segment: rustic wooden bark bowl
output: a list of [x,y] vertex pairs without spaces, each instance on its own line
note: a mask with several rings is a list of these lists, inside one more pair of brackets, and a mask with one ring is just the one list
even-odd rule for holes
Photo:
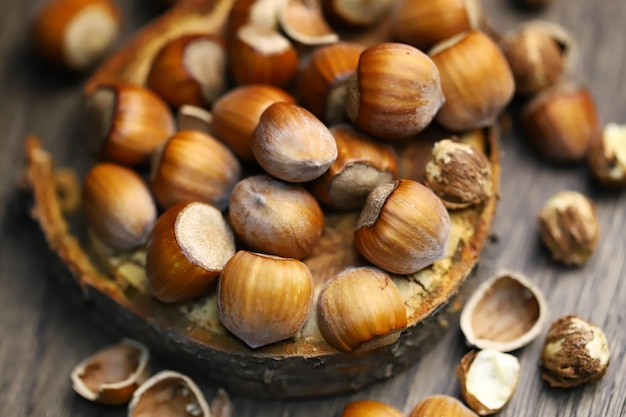
[[[145,254],[143,249],[128,253],[116,253],[88,233],[79,210],[70,214],[64,212],[55,181],[56,170],[52,156],[41,147],[36,137],[27,140],[28,178],[34,197],[33,215],[39,223],[52,249],[67,266],[93,307],[106,315],[111,325],[120,326],[127,336],[143,341],[156,350],[180,361],[193,364],[204,371],[208,380],[235,393],[263,397],[305,397],[326,395],[355,390],[379,380],[388,378],[410,366],[447,329],[449,316],[459,311],[461,303],[451,302],[472,270],[488,237],[497,202],[499,178],[499,166],[496,129],[489,128],[458,135],[462,141],[470,142],[488,156],[492,165],[494,195],[482,204],[451,212],[451,233],[446,257],[423,270],[407,276],[394,275],[393,279],[405,300],[409,324],[396,343],[369,352],[343,353],[328,344],[319,331],[314,307],[305,325],[294,338],[253,350],[228,332],[219,322],[214,294],[180,304],[162,304],[148,293],[144,270]],[[153,55],[165,41],[173,37],[198,30],[221,30],[233,0],[190,0],[182,3],[145,28],[123,49],[102,66],[87,83],[85,90],[90,92],[98,83],[123,80],[143,84]],[[347,267],[367,264],[354,249],[353,232],[359,213],[335,213],[327,212],[322,240],[312,255],[304,260],[313,273],[316,288],[315,300],[324,282]],[[417,137],[396,145],[400,166],[400,177],[421,181],[425,162],[435,141],[450,134],[433,125]],[[368,44],[377,39],[369,33]]]

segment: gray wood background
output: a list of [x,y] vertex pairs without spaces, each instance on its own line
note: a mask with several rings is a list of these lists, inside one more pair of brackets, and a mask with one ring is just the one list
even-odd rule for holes
[[[80,92],[84,79],[52,72],[33,57],[26,41],[26,29],[37,2],[33,0],[3,0],[0,4],[0,223],[0,413],[4,416],[126,416],[124,407],[105,407],[89,403],[72,392],[69,375],[73,366],[101,347],[117,341],[120,336],[89,320],[66,271],[49,252],[38,228],[27,216],[28,197],[17,191],[15,184],[23,166],[23,141],[29,132],[39,133],[60,164],[79,166],[86,147],[80,140],[75,116],[80,104]],[[608,194],[594,189],[585,166],[552,167],[541,161],[524,145],[524,138],[516,129],[502,137],[502,197],[492,231],[497,237],[485,247],[475,280],[484,279],[501,267],[521,269],[544,291],[550,306],[550,321],[566,314],[580,314],[604,328],[612,349],[610,371],[601,382],[570,390],[551,389],[541,381],[537,364],[542,339],[515,353],[522,363],[521,379],[516,394],[500,416],[626,416],[626,337],[626,217],[626,193]],[[552,7],[542,13],[525,13],[515,9],[507,0],[484,0],[485,13],[497,30],[504,31],[527,19],[540,18],[556,21],[566,27],[579,42],[582,56],[582,78],[595,96],[603,122],[626,122],[626,1],[557,0]],[[452,370],[466,350],[456,321],[438,345],[407,371],[387,381],[349,395],[302,401],[259,401],[233,396],[235,416],[339,416],[345,404],[354,399],[373,399],[386,402],[408,413],[419,400],[430,394],[442,393],[459,396],[459,386]],[[562,268],[551,261],[539,243],[534,216],[548,196],[564,188],[585,192],[597,202],[602,230],[601,244],[589,263],[578,269]],[[117,0],[125,15],[124,41],[160,11],[148,0]],[[193,375],[211,400],[217,387],[197,375]],[[173,367],[167,358],[155,357],[154,370]]]

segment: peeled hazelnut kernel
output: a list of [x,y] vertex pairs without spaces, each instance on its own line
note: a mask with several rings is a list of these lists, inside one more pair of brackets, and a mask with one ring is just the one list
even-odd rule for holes
[[325,173],[311,184],[314,195],[324,204],[329,207],[344,210],[361,209],[369,193],[378,186],[396,180],[398,176],[398,170],[397,155],[391,146],[377,142],[358,131],[352,126],[348,124],[338,124],[329,128],[335,139],[338,150],[338,157]]
[[436,44],[428,53],[439,70],[445,102],[435,118],[444,127],[453,131],[465,131],[494,124],[497,118],[512,99],[515,89],[513,74],[507,60],[498,45],[486,34],[479,30],[471,30]]
[[543,369],[542,377],[551,387],[568,388],[577,386],[600,379],[607,373],[610,360],[610,355],[608,342],[604,333],[599,327],[580,317],[573,315],[569,315],[560,318],[553,322],[549,330],[541,353],[540,364]]
[[259,164],[266,172],[275,177],[290,182],[303,182],[310,181],[322,175],[337,158],[337,147],[334,138],[326,126],[307,110],[297,105],[283,102],[278,102],[269,106],[262,114],[258,124],[253,134],[252,153]]
[[450,38],[463,32],[477,28],[481,17],[480,2],[476,0],[432,0],[428,1],[414,0],[401,0],[396,2],[392,10],[391,17],[392,36],[399,41],[412,45],[421,50],[426,51],[439,42]]
[[390,42],[374,45],[364,50],[361,54],[357,69],[349,79],[346,107],[347,115],[353,123],[368,133],[384,139],[397,139],[406,138],[423,130],[429,125],[444,102],[439,72],[435,64],[426,54],[411,46],[403,44]]
[[407,316],[403,298],[388,274],[376,268],[371,267],[349,268],[325,282],[318,299],[318,320],[320,331],[328,343],[340,350],[347,352],[357,351],[361,352],[373,350],[393,343],[398,340],[400,333],[407,327]]
[[221,94],[225,87],[226,48],[222,38],[212,34],[190,34],[175,38],[167,42],[155,56],[146,80],[146,86],[152,90],[172,106],[177,107],[185,105],[208,106]]
[[553,259],[560,261],[567,265],[572,265],[576,266],[584,264],[593,253],[597,246],[599,239],[599,223],[594,203],[584,195],[574,191],[561,191],[549,198],[544,205],[538,216],[539,230],[544,243],[550,251]]
[[303,187],[276,179],[264,174],[244,178],[234,188],[230,198],[229,211],[230,222],[234,232],[251,250],[289,258],[301,259],[310,254],[319,241],[322,233],[324,222],[323,213],[316,199]]
[[82,205],[87,225],[104,243],[117,250],[127,250],[135,248],[145,243],[157,217],[157,209],[147,185],[139,175],[130,169],[112,163],[100,163],[92,167],[85,179],[82,195]]
[[152,153],[175,132],[175,123],[173,115],[165,102],[150,90],[146,88],[129,84],[112,84],[100,86],[86,98],[86,129],[90,140],[94,140],[101,144],[101,154],[103,159],[125,165],[134,166],[148,162]]
[[134,392],[149,376],[149,351],[142,343],[129,339],[123,339],[118,343],[105,347],[80,363],[72,370],[71,377],[73,390],[83,398],[97,403],[115,405],[128,403]]
[[350,402],[346,405],[340,417],[402,417],[404,416],[402,412],[396,408],[381,402],[372,400],[358,400]]
[[239,250],[225,265],[218,284],[217,295],[218,312],[221,323],[231,332],[253,349],[292,337],[302,326],[307,319],[313,298],[313,279],[310,271],[305,264],[295,259],[285,258]]
[[36,50],[42,58],[51,63],[76,71],[84,70],[102,58],[114,45],[119,35],[121,23],[121,14],[115,3],[109,0],[50,0],[44,4],[32,23],[31,32],[32,41]]
[[140,417],[149,415],[156,416],[180,416],[211,417],[209,406],[201,390],[188,376],[169,370],[159,372],[151,377],[136,390],[131,401],[128,406],[128,417]]
[[453,397],[445,395],[435,395],[424,398],[412,409],[408,417],[432,417],[436,416],[455,417],[477,417],[477,414],[467,407],[460,401]]
[[506,405],[513,395],[519,379],[520,363],[515,356],[495,350],[472,350],[462,358],[455,371],[461,386],[461,394],[465,402],[479,415],[490,415],[498,412]]
[[613,123],[609,123],[604,128],[600,139],[592,143],[589,153],[588,161],[592,174],[599,184],[606,188],[622,188],[626,187],[626,125],[620,125]]
[[393,273],[402,274],[411,274],[430,265],[445,256],[450,229],[450,217],[441,200],[431,191],[420,183],[410,180],[401,180],[376,187],[369,195],[357,223],[355,234],[355,242],[358,252],[376,266]]
[[240,158],[247,163],[255,160],[251,150],[254,131],[258,124],[262,113],[272,104],[276,102],[285,102],[295,104],[295,98],[283,90],[271,85],[257,84],[250,84],[237,87],[227,92],[215,101],[212,109],[214,134],[231,149]]
[[450,209],[461,209],[484,201],[493,195],[492,171],[490,162],[484,154],[470,145],[447,139],[436,142],[433,148],[431,158],[425,168],[425,185],[441,198],[444,205]]
[[322,12],[319,2],[313,2],[306,0],[280,0],[278,3],[278,21],[282,29],[289,38],[303,45],[315,46],[336,43],[340,38],[327,23]]
[[321,4],[324,14],[333,25],[341,26],[349,28],[362,28],[374,25],[388,15],[394,0],[380,0],[376,1],[366,0],[321,0]]
[[357,67],[359,56],[365,47],[359,44],[348,42],[337,42],[337,43],[317,48],[312,52],[309,60],[304,63],[299,78],[299,94],[302,105],[310,111],[317,117],[329,125],[347,120],[346,107],[348,80]]
[[220,209],[224,209],[227,205],[232,189],[240,178],[241,170],[239,162],[229,149],[215,138],[197,131],[179,131],[167,141],[164,146],[154,157],[151,184],[151,188],[157,201],[162,207],[167,208],[177,203],[185,201],[201,201],[210,203]]
[[599,138],[601,134],[601,126],[594,99],[586,88],[572,83],[563,83],[554,86],[544,91],[528,102],[522,112],[521,119],[522,126],[526,132],[526,138],[542,157],[552,161],[565,163],[578,162],[585,158],[591,143]]
[[197,202],[175,204],[160,216],[150,236],[146,250],[146,274],[151,293],[162,302],[176,302],[190,299],[213,290],[217,279],[225,264],[236,253],[233,233],[219,210],[209,204]]

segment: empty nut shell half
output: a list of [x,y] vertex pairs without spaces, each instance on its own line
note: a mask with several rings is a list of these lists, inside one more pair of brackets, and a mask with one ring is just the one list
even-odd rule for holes
[[191,416],[196,417],[211,417],[209,406],[203,394],[196,384],[187,376],[174,371],[165,370],[156,374],[146,381],[140,388],[136,390],[128,407],[128,417],[152,416],[185,417]]
[[74,391],[84,398],[97,403],[116,405],[127,403],[135,391],[149,376],[149,352],[143,344],[130,339],[122,339],[119,343],[106,347],[78,364],[71,373],[71,380]]
[[535,339],[540,333],[545,324],[547,315],[547,304],[541,291],[520,272],[509,270],[503,270],[480,285],[469,298],[461,314],[460,325],[468,344],[483,349],[491,349],[503,352],[508,352],[521,348]]

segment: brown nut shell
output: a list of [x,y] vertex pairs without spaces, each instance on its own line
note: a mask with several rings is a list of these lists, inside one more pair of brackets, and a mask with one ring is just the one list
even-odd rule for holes
[[388,14],[393,4],[393,0],[379,0],[375,1],[365,0],[321,0],[321,5],[325,15],[334,26],[340,26],[344,28],[360,29],[374,25],[385,18]]
[[490,349],[505,352],[511,352],[528,344],[538,337],[546,323],[548,310],[546,301],[541,291],[520,272],[511,270],[502,270],[482,283],[472,294],[467,301],[461,313],[460,322],[461,329],[469,345],[482,349]]
[[118,343],[108,346],[97,352],[74,367],[71,374],[72,386],[75,392],[86,399],[97,403],[115,405],[124,404],[128,402],[137,388],[149,377],[149,351],[142,343],[129,339],[123,339]]
[[357,400],[351,402],[346,405],[340,417],[402,417],[404,416],[402,412],[396,408],[381,402],[373,400]]
[[462,402],[455,398],[447,395],[433,395],[423,399],[413,408],[409,414],[409,417],[432,417],[436,416],[455,417],[477,417],[477,414],[465,406]]
[[281,0],[278,4],[278,21],[282,29],[290,39],[303,45],[314,46],[332,44],[339,40],[339,36],[327,23],[321,9],[319,2],[313,2],[305,0]]

